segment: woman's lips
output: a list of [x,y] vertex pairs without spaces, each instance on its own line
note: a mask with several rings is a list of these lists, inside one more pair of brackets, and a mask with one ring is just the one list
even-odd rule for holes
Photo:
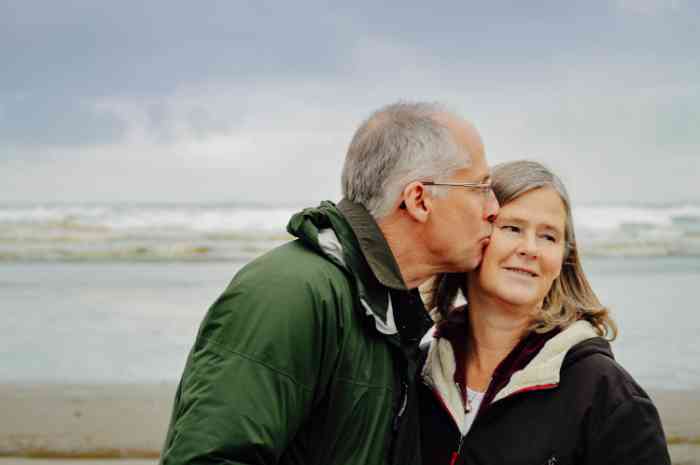
[[505,267],[506,270],[512,272],[516,273],[523,276],[534,277],[532,278],[537,277],[537,274],[528,269],[517,267]]

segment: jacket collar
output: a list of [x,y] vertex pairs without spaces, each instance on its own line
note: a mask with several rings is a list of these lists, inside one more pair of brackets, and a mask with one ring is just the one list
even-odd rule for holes
[[408,290],[404,281],[397,262],[384,236],[376,222],[364,206],[344,198],[339,203],[337,207],[349,224],[356,237],[365,258],[377,280],[384,286],[398,290]]
[[[561,332],[554,332],[526,337],[506,358],[495,370],[492,384],[498,384],[498,389],[487,393],[492,403],[516,393],[556,387],[559,383],[561,370],[567,352],[578,343],[598,336],[592,325],[583,319],[572,324]],[[457,365],[463,357],[458,356],[451,340],[440,335],[456,334],[457,325],[450,327],[438,328],[436,337],[431,341],[425,363],[421,374],[425,382],[438,396],[462,433],[466,434],[464,427],[465,410],[463,398],[457,387],[455,380]],[[480,409],[486,408],[489,403],[485,396]],[[453,338],[455,343],[459,340],[465,343],[464,339]],[[462,326],[462,334],[467,329]],[[464,315],[456,317],[464,319]]]
[[300,239],[354,276],[360,301],[365,313],[374,317],[377,329],[384,334],[392,335],[397,333],[389,289],[405,291],[406,287],[395,259],[380,229],[372,217],[362,205],[343,199],[337,206],[325,200],[318,208],[307,208],[292,217],[287,226],[288,232]]
[[593,326],[586,320],[579,320],[572,324],[563,331],[546,342],[540,351],[526,366],[519,370],[513,372],[507,385],[498,391],[494,398],[493,402],[497,401],[517,392],[539,388],[553,387],[559,384],[561,369],[567,352],[575,345],[585,340],[597,337],[598,335]]

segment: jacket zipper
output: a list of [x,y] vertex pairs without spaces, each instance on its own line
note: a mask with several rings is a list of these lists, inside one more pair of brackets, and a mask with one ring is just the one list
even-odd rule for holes
[[456,451],[453,452],[451,457],[450,464],[451,465],[455,465],[456,461],[459,459],[461,452],[462,446],[465,438],[466,437],[461,435],[461,433],[457,433],[459,434],[459,439]]
[[404,381],[402,384],[402,401],[399,410],[394,418],[393,427],[393,432],[397,432],[399,428],[400,421],[406,409],[408,398],[408,384]]
[[[453,451],[451,457],[449,465],[455,465],[456,461],[459,459],[464,440],[467,437],[462,435],[460,429],[455,420],[447,408],[442,398],[436,390],[428,383],[423,378],[422,383],[428,387],[430,391],[438,400],[440,404],[443,408],[448,414],[457,428],[458,440],[457,446],[455,451]],[[458,390],[461,394],[458,383],[454,383],[458,386]],[[466,404],[464,404],[465,410],[466,412]]]
[[[465,415],[471,412],[471,406],[469,402],[468,397],[467,390],[462,388],[459,383],[455,382],[455,385],[459,393],[462,400]],[[461,451],[466,435],[462,435],[458,427],[458,437],[459,437],[457,446],[456,451],[453,452],[451,458],[450,465],[455,465],[456,461],[460,458]]]

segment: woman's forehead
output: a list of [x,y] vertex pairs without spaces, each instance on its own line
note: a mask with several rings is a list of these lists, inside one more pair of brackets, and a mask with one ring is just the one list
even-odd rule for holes
[[516,198],[501,206],[498,216],[498,221],[502,222],[506,220],[515,221],[522,223],[542,225],[557,229],[564,230],[566,222],[566,211],[564,203],[558,193],[550,188],[539,188],[523,194]]

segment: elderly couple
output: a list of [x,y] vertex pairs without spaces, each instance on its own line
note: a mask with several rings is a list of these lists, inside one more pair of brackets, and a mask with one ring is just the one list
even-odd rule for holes
[[[336,205],[328,201],[292,216],[287,229],[296,238],[243,266],[203,320],[177,390],[172,416],[161,459],[163,464],[307,464],[399,465],[596,464],[670,464],[659,416],[647,394],[613,358],[608,340],[614,338],[617,327],[587,281],[579,259],[568,194],[558,178],[539,163],[519,161],[488,168],[480,136],[471,124],[435,103],[397,103],[380,109],[361,125],[352,139],[342,172],[343,199]],[[418,287],[432,285],[427,310]]]

